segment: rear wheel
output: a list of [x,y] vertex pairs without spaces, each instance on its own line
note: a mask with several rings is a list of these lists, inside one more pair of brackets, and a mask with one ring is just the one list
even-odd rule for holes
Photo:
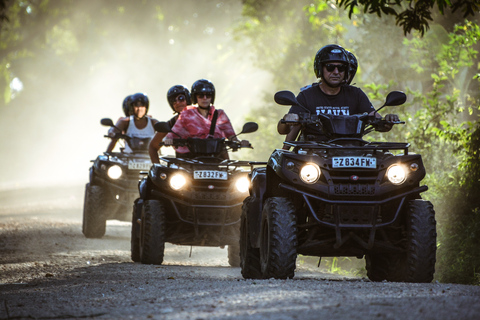
[[105,207],[105,193],[102,187],[93,185],[93,186],[88,183],[85,188],[84,209],[83,214],[82,233],[88,238],[100,238],[104,236],[106,231],[106,220],[104,211]]
[[141,212],[143,204],[143,200],[137,199],[134,203],[133,207],[132,218],[131,242],[131,255],[132,261],[136,262],[140,262],[140,230]]
[[391,255],[385,254],[369,254],[365,255],[367,275],[370,280],[378,282],[388,279],[388,272],[390,265]]
[[260,252],[258,248],[252,248],[251,243],[250,236],[248,230],[248,211],[252,209],[250,206],[254,199],[250,196],[244,200],[242,210],[240,232],[240,264],[242,276],[246,279],[259,279],[263,278],[262,275],[260,263]]
[[264,278],[272,278],[280,279],[293,278],[296,266],[296,262],[297,250],[296,252],[297,241],[295,211],[293,204],[288,198],[278,197],[273,197],[266,200],[262,214],[260,254],[260,261],[262,274]]
[[228,253],[228,257],[229,265],[232,267],[240,267],[240,248],[238,244],[236,245],[228,245],[228,249],[227,247]]
[[163,262],[165,243],[165,209],[163,203],[157,200],[145,200],[143,204],[141,212],[140,245],[140,259],[142,263],[159,265]]

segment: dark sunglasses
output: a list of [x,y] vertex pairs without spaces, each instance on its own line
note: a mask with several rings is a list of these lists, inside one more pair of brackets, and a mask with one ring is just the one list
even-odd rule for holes
[[146,103],[142,101],[137,101],[133,103],[133,106],[139,107],[144,106],[146,106]]
[[184,101],[186,100],[186,96],[184,95],[178,95],[175,99],[175,101],[180,102]]
[[212,94],[210,93],[200,93],[196,94],[197,98],[203,98],[203,97],[207,98],[211,98],[212,96]]
[[333,72],[337,67],[338,72],[342,72],[346,71],[346,70],[348,66],[344,64],[326,64],[325,67],[328,72]]

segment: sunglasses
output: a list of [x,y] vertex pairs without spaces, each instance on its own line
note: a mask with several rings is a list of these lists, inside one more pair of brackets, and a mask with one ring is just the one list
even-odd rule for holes
[[186,96],[184,95],[178,95],[175,99],[175,101],[180,102],[184,101],[186,100]]
[[138,107],[146,106],[146,105],[145,103],[141,101],[138,101],[134,103],[133,106]]
[[205,98],[203,97],[207,98],[211,98],[212,96],[212,94],[210,93],[199,93],[201,94],[196,94],[197,98]]
[[335,68],[339,71],[337,72],[342,72],[346,71],[347,67],[347,65],[343,64],[326,64],[325,67],[328,72],[332,72],[336,69]]

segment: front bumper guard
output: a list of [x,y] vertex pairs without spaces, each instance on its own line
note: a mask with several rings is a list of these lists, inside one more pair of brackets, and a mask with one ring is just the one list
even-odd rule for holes
[[[286,184],[280,183],[279,187],[298,194],[302,196],[313,218],[320,224],[335,229],[336,241],[334,248],[337,249],[348,240],[352,239],[359,243],[364,248],[370,250],[373,246],[376,230],[377,229],[390,225],[396,221],[404,205],[406,197],[412,194],[418,194],[429,189],[427,186],[421,186],[409,191],[381,200],[370,200],[366,201],[352,200],[332,200],[299,190]],[[335,222],[333,223],[321,220],[316,214],[311,202],[309,199],[319,200],[329,204],[333,205],[332,210],[336,210],[338,205],[365,205],[374,206],[374,213],[370,224],[345,224],[340,222],[339,215],[335,214]],[[376,223],[380,205],[399,199],[401,199],[394,216],[390,221],[380,223]],[[346,235],[342,237],[342,229],[371,229],[368,244],[352,232],[347,233]]]
[[[222,227],[222,234],[223,232],[223,228],[231,226],[240,223],[240,218],[235,221],[227,223],[226,221],[227,215],[227,211],[233,209],[237,208],[242,206],[243,202],[236,203],[231,205],[197,205],[174,197],[163,193],[156,190],[152,190],[152,194],[157,197],[165,199],[169,201],[178,219],[183,222],[189,224],[193,224],[195,228],[195,233],[198,234],[199,232],[198,227],[203,226]],[[224,219],[223,223],[206,223],[198,221],[197,213],[197,209],[223,209],[224,213]],[[178,208],[177,203],[183,205],[191,207],[193,211],[194,218],[194,222],[182,218]]]

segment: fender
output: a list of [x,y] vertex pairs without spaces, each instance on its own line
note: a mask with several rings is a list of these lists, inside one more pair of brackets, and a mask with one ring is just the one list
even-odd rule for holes
[[250,193],[252,198],[247,211],[248,231],[251,236],[250,238],[252,242],[252,247],[258,247],[258,241],[260,234],[261,223],[261,219],[263,207],[263,199],[266,189],[266,168],[256,168],[251,174],[251,178],[252,184]]
[[147,200],[148,198],[149,192],[149,186],[148,177],[145,177],[140,181],[138,186],[140,197],[140,199]]

